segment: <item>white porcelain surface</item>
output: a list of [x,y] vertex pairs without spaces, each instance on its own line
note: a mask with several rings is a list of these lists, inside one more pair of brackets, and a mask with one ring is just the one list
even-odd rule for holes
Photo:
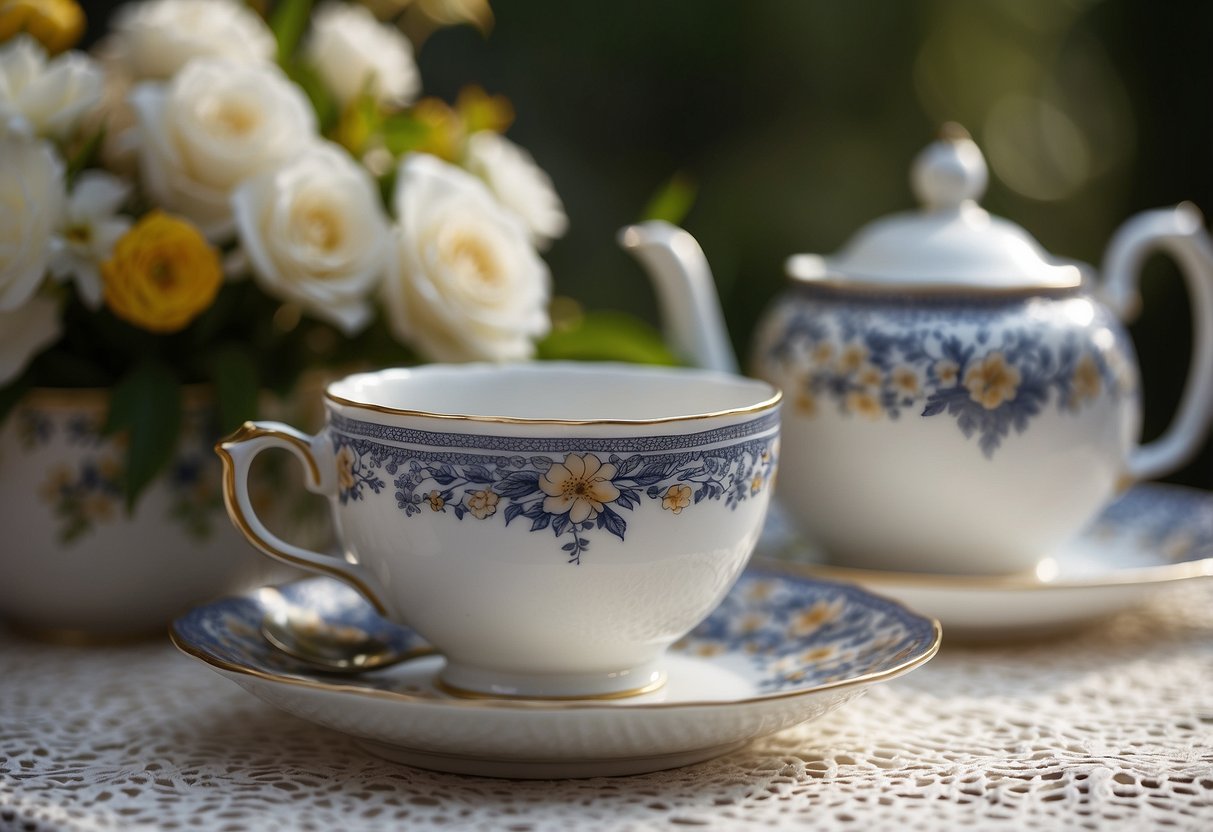
[[[268,702],[302,718],[364,739],[369,751],[413,765],[463,773],[512,777],[580,777],[637,773],[688,764],[722,754],[756,738],[828,713],[871,686],[926,663],[939,647],[938,624],[852,586],[818,581],[767,565],[747,572],[723,603],[696,631],[673,647],[668,663],[669,681],[661,690],[639,697],[609,701],[557,702],[454,699],[433,684],[444,659],[432,654],[392,668],[349,678],[314,674],[272,649],[256,629],[266,608],[258,594],[227,599],[192,611],[174,624],[172,635],[177,646]],[[280,587],[290,601],[319,610],[327,620],[361,628],[405,651],[425,647],[416,633],[384,622],[356,592],[323,577]]]
[[838,254],[828,257],[800,254],[787,261],[788,276],[801,280],[839,280],[894,288],[907,286],[918,289],[927,287],[1052,288],[1077,286],[1083,277],[1077,265],[1054,261],[1024,228],[988,213],[978,203],[988,182],[988,170],[982,152],[962,128],[956,130],[925,148],[914,161],[910,180],[923,209],[879,219],[859,231]]
[[[229,510],[255,543],[269,555],[347,580],[393,619],[415,628],[447,655],[446,685],[479,692],[552,697],[631,692],[661,684],[663,650],[702,620],[724,597],[754,549],[768,504],[778,450],[778,393],[766,383],[706,371],[557,363],[525,366],[437,366],[354,376],[329,387],[327,426],[313,438],[272,422],[249,425],[221,446],[230,466]],[[261,528],[241,484],[252,457],[268,446],[296,452],[310,473],[308,488],[329,498],[345,554],[344,560],[292,547]]]
[[[835,258],[800,255],[789,260],[790,288],[769,307],[756,332],[753,372],[784,390],[781,498],[801,527],[839,565],[854,568],[993,575],[1030,569],[1046,553],[1079,532],[1124,484],[1156,478],[1183,464],[1200,448],[1213,418],[1213,242],[1198,211],[1190,204],[1141,213],[1123,224],[1110,242],[1099,281],[1087,267],[1047,255],[1024,230],[988,214],[977,203],[987,175],[979,149],[966,134],[954,132],[924,151],[913,172],[922,210],[884,219],[864,229]],[[1137,312],[1140,265],[1154,251],[1173,257],[1187,282],[1195,323],[1187,387],[1170,429],[1149,444],[1139,445],[1140,389],[1135,351],[1122,322]],[[723,367],[713,286],[703,253],[687,233],[658,221],[627,228],[619,239],[650,268],[671,340],[683,355],[704,367]]]
[[1141,484],[1110,504],[1085,531],[1041,561],[1034,571],[1015,575],[987,576],[910,573],[832,567],[821,563],[822,555],[797,538],[788,526],[772,523],[762,552],[809,565],[810,573],[856,583],[940,618],[950,638],[969,640],[997,640],[1050,634],[1084,625],[1129,608],[1151,595],[1181,582],[1213,576],[1213,494],[1180,486]]

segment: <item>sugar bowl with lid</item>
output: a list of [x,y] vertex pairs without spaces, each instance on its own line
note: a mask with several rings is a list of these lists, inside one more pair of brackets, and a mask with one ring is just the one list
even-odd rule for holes
[[[786,262],[791,285],[770,307],[756,334],[754,372],[785,390],[779,501],[834,562],[863,568],[981,574],[1025,571],[1081,529],[1122,487],[1172,471],[1200,447],[1213,414],[1213,245],[1196,208],[1188,204],[1137,214],[1118,230],[1106,251],[1102,279],[1084,264],[1052,257],[1021,227],[991,215],[977,204],[989,177],[981,151],[964,130],[950,128],[915,159],[911,180],[922,209],[882,219],[863,229],[835,256],[795,255]],[[1138,445],[1141,416],[1139,375],[1134,349],[1121,321],[1137,310],[1140,265],[1153,250],[1174,258],[1185,278],[1194,313],[1193,353],[1186,391],[1170,428],[1156,441]],[[721,368],[731,361],[705,258],[692,237],[670,225],[648,223],[621,231],[621,242],[649,266],[673,341],[694,361]]]

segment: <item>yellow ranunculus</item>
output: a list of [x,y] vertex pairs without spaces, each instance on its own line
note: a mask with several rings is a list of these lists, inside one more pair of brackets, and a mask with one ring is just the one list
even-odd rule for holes
[[85,16],[79,5],[73,0],[0,0],[0,42],[25,31],[37,40],[52,54],[62,52],[75,44],[83,33],[85,26]]
[[222,283],[222,270],[218,254],[192,224],[154,210],[128,231],[116,244],[112,256],[101,266],[106,304],[115,315],[137,326],[159,334],[180,331],[212,303]]

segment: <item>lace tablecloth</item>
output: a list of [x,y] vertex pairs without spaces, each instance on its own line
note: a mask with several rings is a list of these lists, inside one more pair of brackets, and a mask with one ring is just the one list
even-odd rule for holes
[[946,644],[940,655],[921,670],[882,686],[828,717],[757,742],[743,751],[697,766],[637,777],[547,782],[480,779],[415,770],[367,756],[347,738],[278,712],[164,643],[102,649],[51,647],[0,633],[0,829],[43,830],[144,829],[273,830],[501,829],[534,832],[579,829],[706,828],[922,829],[1213,829],[1213,584],[1187,585],[1147,606],[1076,636],[1028,645],[966,648]]

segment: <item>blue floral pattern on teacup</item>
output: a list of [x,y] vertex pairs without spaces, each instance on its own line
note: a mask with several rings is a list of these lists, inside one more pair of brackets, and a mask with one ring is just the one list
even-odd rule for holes
[[797,383],[788,393],[793,409],[809,419],[829,400],[844,414],[875,420],[899,418],[905,411],[924,417],[951,416],[966,439],[976,436],[982,453],[990,459],[1011,431],[1022,434],[1051,401],[1060,412],[1076,413],[1103,396],[1118,398],[1137,392],[1130,348],[1109,313],[1082,297],[971,302],[960,299],[911,300],[904,297],[840,297],[838,292],[805,288],[783,302],[774,340],[765,351],[768,361],[796,375]]
[[[854,585],[829,582],[762,568],[752,568],[744,573],[722,604],[694,632],[671,647],[671,652],[744,669],[745,678],[758,696],[797,693],[891,671],[930,656],[939,640],[934,622]],[[264,594],[225,599],[191,611],[172,625],[177,640],[205,659],[245,672],[266,673],[280,677],[327,681],[270,646],[258,633],[266,608]],[[279,588],[285,601],[318,614],[329,624],[363,630],[401,652],[425,653],[428,645],[413,631],[378,618],[368,602],[348,586],[329,578],[312,578]],[[445,700],[450,696],[429,688],[400,689],[389,669],[340,680],[344,689],[399,693],[414,698]]]
[[[514,440],[513,454],[493,456],[403,448],[332,430],[340,503],[366,499],[368,494],[390,493],[407,517],[431,512],[450,514],[457,520],[485,521],[499,516],[504,526],[526,521],[531,532],[549,531],[557,538],[567,538],[561,547],[571,564],[579,564],[594,531],[604,531],[624,541],[627,531],[626,512],[634,511],[646,500],[675,516],[704,501],[723,501],[731,510],[769,487],[776,473],[777,439],[765,418],[760,425],[769,435],[707,450],[672,447],[673,453],[615,453],[607,441],[600,450],[579,448],[554,455],[533,453],[535,440]],[[442,448],[457,444],[458,435],[426,437],[430,447]],[[366,423],[339,422],[346,430],[374,430]]]

